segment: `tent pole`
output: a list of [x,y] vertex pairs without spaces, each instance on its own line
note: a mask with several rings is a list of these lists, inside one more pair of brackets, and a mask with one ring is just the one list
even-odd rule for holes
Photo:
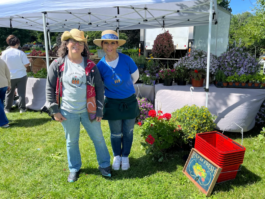
[[50,35],[50,31],[48,29],[47,33],[48,31],[48,36],[49,46],[49,50],[51,50],[52,49]]
[[206,107],[208,107],[208,102],[209,86],[209,75],[210,63],[211,41],[211,37],[212,21],[212,3],[213,5],[212,1],[214,0],[210,0],[210,4],[209,17],[209,23],[208,38],[208,42],[207,59],[207,68],[206,85]]
[[44,12],[42,13],[43,19],[43,26],[44,36],[45,46],[46,60],[46,64],[47,70],[48,72],[49,64],[49,58],[48,45],[47,36],[46,21],[46,12]]

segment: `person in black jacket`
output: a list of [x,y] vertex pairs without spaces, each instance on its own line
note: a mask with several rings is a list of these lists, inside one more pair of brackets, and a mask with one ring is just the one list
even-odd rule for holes
[[104,86],[100,74],[96,65],[88,59],[88,51],[87,40],[84,36],[84,32],[73,28],[70,32],[66,31],[63,34],[61,38],[62,42],[58,52],[59,58],[52,63],[49,68],[46,89],[46,97],[47,105],[51,114],[55,120],[61,122],[65,132],[68,161],[70,173],[68,177],[68,182],[73,182],[77,180],[80,172],[81,164],[81,159],[79,147],[80,122],[81,122],[94,144],[96,151],[99,168],[103,176],[111,177],[110,162],[110,156],[102,133],[100,121],[101,121],[103,114]]

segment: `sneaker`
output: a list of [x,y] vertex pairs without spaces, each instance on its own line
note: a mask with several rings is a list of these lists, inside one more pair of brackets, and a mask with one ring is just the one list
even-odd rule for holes
[[122,157],[122,161],[121,166],[122,170],[128,170],[130,168],[129,159],[128,157]]
[[23,113],[27,111],[26,109],[20,109],[20,113]]
[[0,127],[4,128],[8,128],[9,126],[9,124],[7,124]]
[[74,182],[78,180],[77,179],[79,178],[80,171],[76,172],[70,172],[69,177],[68,175],[68,180],[66,181],[70,182]]
[[113,160],[112,169],[115,170],[119,170],[120,169],[121,161],[121,157],[119,156],[115,156]]
[[111,167],[109,166],[110,167],[103,168],[99,167],[100,173],[101,171],[102,176],[107,177],[111,177]]
[[5,114],[6,113],[10,113],[10,109],[4,109]]

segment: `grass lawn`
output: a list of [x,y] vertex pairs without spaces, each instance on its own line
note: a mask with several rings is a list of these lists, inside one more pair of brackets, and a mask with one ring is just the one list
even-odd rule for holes
[[[83,163],[79,180],[74,183],[67,183],[68,169],[65,141],[63,129],[60,123],[53,121],[44,113],[29,111],[21,115],[16,108],[13,112],[7,115],[10,121],[11,127],[7,129],[0,128],[0,176],[0,198],[71,198],[165,198],[206,198],[199,190],[182,172],[183,167],[185,163],[182,158],[188,152],[178,151],[170,153],[167,161],[160,163],[154,161],[149,157],[145,155],[140,143],[143,139],[139,133],[139,127],[135,125],[134,141],[130,157],[131,168],[127,171],[113,171],[113,177],[110,179],[103,178],[100,174],[93,145],[83,127],[81,127],[80,144],[80,149]],[[264,173],[265,157],[264,148],[255,146],[258,129],[244,134],[244,145],[247,149],[241,172],[239,172],[235,180],[221,184],[216,185],[210,198],[265,198],[265,171]],[[110,138],[110,133],[107,122],[103,120],[102,127],[107,145],[112,157]],[[231,137],[241,144],[240,134],[225,134]]]

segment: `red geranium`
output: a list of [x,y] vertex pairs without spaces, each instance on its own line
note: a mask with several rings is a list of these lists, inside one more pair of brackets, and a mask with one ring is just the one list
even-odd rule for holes
[[151,110],[148,112],[148,116],[152,117],[156,117],[156,111],[155,110]]
[[140,122],[138,122],[138,125],[141,126],[143,124]]
[[162,114],[164,113],[160,110],[159,109],[158,114]]
[[153,145],[155,141],[155,139],[151,136],[153,135],[148,135],[145,141],[151,145]]
[[171,114],[170,113],[166,113],[162,116],[168,120],[171,118]]
[[195,74],[196,73],[200,72],[198,70],[194,70]]
[[158,117],[159,120],[164,118],[166,118],[162,115]]

